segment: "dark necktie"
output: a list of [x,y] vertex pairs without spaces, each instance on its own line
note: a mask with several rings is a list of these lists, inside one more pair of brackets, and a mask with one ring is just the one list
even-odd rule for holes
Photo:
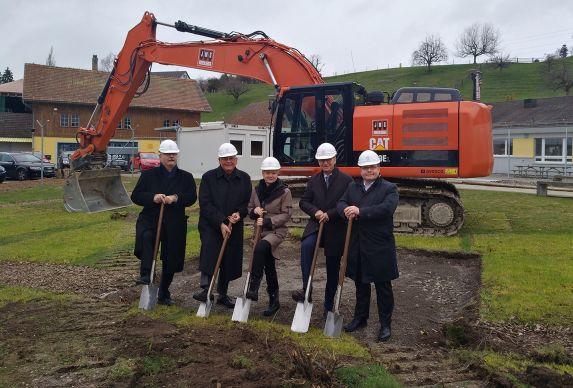
[[326,176],[324,176],[326,187],[328,190],[329,186],[330,175]]

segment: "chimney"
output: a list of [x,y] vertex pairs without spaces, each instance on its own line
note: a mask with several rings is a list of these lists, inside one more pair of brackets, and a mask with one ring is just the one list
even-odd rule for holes
[[98,59],[97,55],[94,54],[92,57],[92,71],[98,71]]

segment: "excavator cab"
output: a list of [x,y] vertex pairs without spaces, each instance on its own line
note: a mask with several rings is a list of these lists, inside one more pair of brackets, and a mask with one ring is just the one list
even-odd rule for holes
[[282,95],[277,107],[274,132],[273,153],[285,167],[290,166],[315,166],[316,162],[314,157],[317,147],[324,142],[328,142],[334,145],[337,150],[337,165],[342,166],[349,165],[352,161],[352,115],[356,91],[362,91],[362,87],[354,83],[333,83],[290,88]]

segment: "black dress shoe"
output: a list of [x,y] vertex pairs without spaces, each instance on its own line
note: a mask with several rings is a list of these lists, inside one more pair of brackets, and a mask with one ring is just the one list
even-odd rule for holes
[[367,326],[367,319],[353,318],[353,320],[348,324],[344,326],[344,331],[347,332],[353,332],[359,329]]
[[273,315],[280,309],[280,305],[278,292],[275,293],[270,295],[269,296],[269,304],[266,310],[263,311],[263,316],[268,317],[269,317]]
[[176,304],[174,300],[169,297],[165,298],[159,298],[157,303],[161,305],[172,306]]
[[[194,299],[201,302],[206,302],[207,300],[207,296],[208,290],[206,289],[202,289],[202,290],[194,294],[193,295],[193,299]],[[211,296],[211,299],[213,299],[213,296]]]
[[135,281],[136,285],[149,285],[150,283],[150,275],[145,275],[147,276],[141,276]]
[[232,309],[234,308],[235,304],[229,297],[228,295],[220,295],[217,300],[217,304],[222,305],[227,308]]
[[377,340],[380,342],[385,342],[389,340],[391,336],[391,330],[389,326],[385,326],[380,329]]

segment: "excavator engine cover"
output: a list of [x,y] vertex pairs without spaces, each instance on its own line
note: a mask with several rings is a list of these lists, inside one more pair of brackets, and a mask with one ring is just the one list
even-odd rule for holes
[[105,168],[73,172],[66,181],[64,188],[64,206],[68,212],[83,212],[92,213],[120,208],[133,205],[122,182],[119,168]]

